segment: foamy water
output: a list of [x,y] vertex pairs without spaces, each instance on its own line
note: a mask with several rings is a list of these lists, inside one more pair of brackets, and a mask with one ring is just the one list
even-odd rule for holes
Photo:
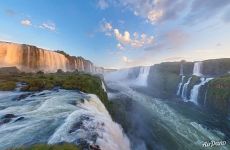
[[[0,150],[9,149],[7,148],[29,145],[39,143],[47,143],[52,144],[62,142],[69,142],[82,145],[86,147],[90,145],[98,145],[103,150],[129,150],[130,146],[128,138],[124,135],[121,127],[117,123],[113,122],[109,114],[102,103],[95,95],[82,93],[74,91],[58,90],[60,91],[46,91],[35,93],[11,92],[0,92],[0,118],[7,114],[12,114],[16,115],[8,122],[0,125]],[[29,94],[21,99],[18,96]]]

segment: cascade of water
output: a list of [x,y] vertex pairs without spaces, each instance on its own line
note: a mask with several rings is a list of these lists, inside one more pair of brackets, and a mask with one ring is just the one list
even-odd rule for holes
[[181,93],[181,89],[184,82],[184,80],[185,76],[183,74],[181,77],[181,81],[178,86],[177,95],[179,96]]
[[181,92],[181,90],[184,80],[185,77],[183,71],[183,64],[181,64],[180,67],[180,71],[181,81],[178,85],[177,95],[179,96]]
[[[77,143],[81,138],[85,138],[86,141],[93,142],[97,145],[104,150],[130,150],[130,144],[128,138],[124,136],[121,128],[118,124],[114,122],[106,109],[100,100],[94,95],[88,95],[90,100],[85,100],[83,104],[77,104],[82,110],[77,110],[70,114],[65,121],[65,123],[59,127],[56,131],[51,137],[47,143],[52,144],[63,142],[75,142]],[[72,129],[74,125],[81,126],[79,129]],[[96,141],[93,141],[92,138],[94,136],[96,137]]]
[[147,81],[150,69],[150,66],[145,66],[147,67],[141,67],[140,70],[139,74],[134,84],[140,86],[147,86]]
[[188,86],[192,78],[191,76],[186,83],[184,85],[182,91],[182,97],[184,101],[187,101],[187,92]]
[[82,59],[81,62],[81,67],[82,71],[86,70],[84,68],[84,64]]
[[[12,147],[19,147],[23,145],[27,146],[39,143],[46,143],[51,144],[63,142],[66,142],[78,144],[91,144],[99,145],[100,148],[104,150],[129,150],[130,146],[128,138],[123,133],[122,129],[118,124],[114,122],[103,104],[96,95],[80,93],[75,91],[60,90],[56,92],[50,91],[44,91],[35,93],[21,92],[0,92],[0,106],[7,109],[0,109],[0,116],[2,117],[6,114],[13,114],[16,116],[0,126],[0,149],[3,150],[9,149]],[[12,100],[26,94],[21,100]],[[1,118],[0,117],[0,122],[3,123]]]
[[202,70],[202,62],[195,62],[194,65],[193,71],[193,75],[200,76],[202,76],[202,72],[201,74]]
[[199,91],[201,87],[202,86],[209,82],[209,81],[213,79],[214,78],[203,78],[199,79],[202,81],[198,84],[196,86],[195,84],[191,91],[190,100],[191,101],[195,103],[196,104],[198,104],[198,101]]
[[183,64],[181,64],[180,67],[180,75],[184,75],[183,66]]
[[0,43],[0,67],[10,67],[14,66],[18,68],[19,70],[27,72],[35,72],[39,71],[50,72],[55,72],[59,69],[61,69],[64,71],[72,71],[75,69],[80,69],[78,70],[93,72],[94,68],[93,64],[87,61],[86,61],[82,58],[78,58],[73,61],[64,55],[56,52],[50,51],[32,46],[16,44],[12,44]]
[[102,87],[105,92],[107,92],[104,82],[102,80]]

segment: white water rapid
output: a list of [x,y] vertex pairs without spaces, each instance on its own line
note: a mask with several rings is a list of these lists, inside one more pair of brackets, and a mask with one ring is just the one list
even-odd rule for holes
[[201,82],[199,84],[195,85],[194,86],[191,91],[190,100],[191,101],[196,104],[198,104],[198,99],[199,93],[201,86],[205,85],[207,83],[214,78],[201,78],[200,80]]
[[[224,134],[216,130],[208,129],[202,125],[192,119],[186,118],[186,112],[185,115],[180,114],[177,110],[169,106],[167,102],[159,99],[153,98],[133,89],[127,84],[122,81],[118,80],[110,81],[109,78],[105,78],[107,86],[115,91],[110,98],[118,101],[124,97],[125,97],[125,100],[130,99],[131,103],[135,102],[135,107],[137,107],[129,117],[131,117],[131,120],[134,120],[134,125],[138,123],[138,129],[135,125],[131,132],[137,132],[133,135],[137,135],[141,134],[139,138],[135,144],[135,137],[133,143],[134,145],[133,150],[146,150],[148,145],[152,145],[151,149],[198,149],[202,149],[202,144],[206,141],[210,141],[212,140],[219,141],[224,138]],[[137,117],[140,112],[144,112],[148,116]],[[158,140],[162,141],[167,148],[161,146]],[[187,81],[187,86],[191,79],[191,78]],[[229,149],[226,147],[220,147],[223,149]],[[187,113],[191,113],[189,110]],[[130,135],[132,138],[132,133]],[[137,148],[140,146],[142,148]],[[140,110],[137,108],[140,107]],[[127,108],[131,108],[131,106]],[[187,109],[183,110],[186,111]]]
[[128,138],[123,134],[122,129],[117,123],[113,122],[109,114],[103,104],[95,95],[89,94],[85,94],[80,92],[63,90],[56,91],[46,91],[35,93],[13,92],[0,92],[0,149],[3,150],[13,147],[23,146],[40,143],[45,143],[52,144],[62,142],[69,142],[81,145],[88,149],[90,145],[98,145],[103,150],[129,150],[130,146]]

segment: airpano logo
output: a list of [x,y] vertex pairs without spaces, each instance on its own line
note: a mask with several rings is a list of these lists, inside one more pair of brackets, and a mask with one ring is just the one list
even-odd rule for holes
[[223,146],[227,144],[227,142],[225,141],[210,141],[208,142],[204,142],[202,145],[202,147],[210,147]]

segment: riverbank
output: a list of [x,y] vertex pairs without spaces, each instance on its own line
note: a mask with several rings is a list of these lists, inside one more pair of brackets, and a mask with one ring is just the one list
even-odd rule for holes
[[89,93],[97,95],[107,108],[109,104],[107,94],[103,88],[102,81],[102,80],[99,76],[87,74],[88,73],[78,72],[71,72],[73,73],[67,72],[65,73],[61,71],[60,71],[56,73],[54,73],[44,74],[43,72],[33,73],[22,73],[10,74],[0,73],[0,91],[11,91],[16,89],[17,85],[17,83],[21,83],[25,85],[20,88],[20,91],[28,91],[33,92],[47,90],[51,90],[57,88],[69,90],[77,90],[81,91],[85,93]]

